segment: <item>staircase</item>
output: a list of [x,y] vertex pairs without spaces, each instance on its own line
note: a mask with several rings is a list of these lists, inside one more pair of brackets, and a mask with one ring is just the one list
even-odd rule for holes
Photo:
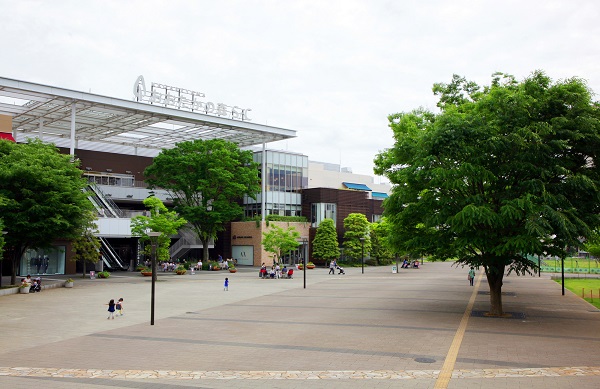
[[[179,231],[180,239],[174,244],[169,249],[171,258],[177,258],[182,256],[190,250],[192,249],[203,248],[202,242],[196,235],[189,227],[184,227]],[[209,247],[214,245],[214,242],[209,242]]]

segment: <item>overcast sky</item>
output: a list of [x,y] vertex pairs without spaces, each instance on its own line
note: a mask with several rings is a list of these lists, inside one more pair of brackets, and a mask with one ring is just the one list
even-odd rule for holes
[[267,145],[271,147],[303,153],[313,160],[342,164],[352,168],[355,173],[372,174],[374,156],[393,142],[386,115],[411,110],[421,106],[434,110],[436,101],[430,90],[434,82],[449,82],[455,73],[482,84],[488,84],[495,70],[513,74],[520,80],[536,69],[543,69],[554,80],[576,76],[587,80],[593,90],[600,94],[600,0],[445,1],[353,1],[247,1],[243,0],[135,1],[48,1],[0,0],[0,76],[132,100],[132,86],[138,75],[144,75],[147,84],[156,82],[205,93],[206,100],[251,108],[251,121],[297,131],[298,138]]

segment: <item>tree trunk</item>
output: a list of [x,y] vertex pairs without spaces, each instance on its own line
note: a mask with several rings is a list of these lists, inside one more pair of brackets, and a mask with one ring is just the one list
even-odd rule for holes
[[490,308],[489,315],[494,316],[501,316],[504,314],[502,304],[502,297],[501,293],[502,289],[505,266],[503,265],[492,265],[485,268],[487,278],[490,290]]
[[83,268],[83,273],[82,278],[85,278],[86,270],[86,260],[83,260],[83,264],[82,262]]
[[16,253],[11,258],[11,278],[10,285],[16,285],[16,270],[17,266]]
[[209,249],[208,244],[210,239],[208,237],[207,239],[201,238],[202,243],[203,247],[203,262],[206,263],[209,261]]

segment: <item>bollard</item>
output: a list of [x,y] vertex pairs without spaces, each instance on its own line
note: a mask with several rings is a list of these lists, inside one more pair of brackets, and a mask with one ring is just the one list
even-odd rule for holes
[[583,287],[582,289],[582,298],[586,299],[585,298],[585,292],[584,294],[585,289]]
[[590,291],[590,299],[593,304],[593,294],[591,290]]

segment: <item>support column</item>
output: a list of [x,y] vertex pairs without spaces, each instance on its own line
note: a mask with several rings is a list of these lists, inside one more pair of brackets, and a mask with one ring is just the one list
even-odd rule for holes
[[266,162],[267,158],[266,151],[266,145],[264,142],[262,145],[262,160],[261,183],[261,220],[264,222],[266,219]]
[[70,142],[70,155],[74,157],[75,145],[75,128],[76,108],[76,103],[72,101],[71,108],[71,125]]
[[42,142],[43,140],[43,119],[40,119],[39,122],[39,133],[38,137]]

